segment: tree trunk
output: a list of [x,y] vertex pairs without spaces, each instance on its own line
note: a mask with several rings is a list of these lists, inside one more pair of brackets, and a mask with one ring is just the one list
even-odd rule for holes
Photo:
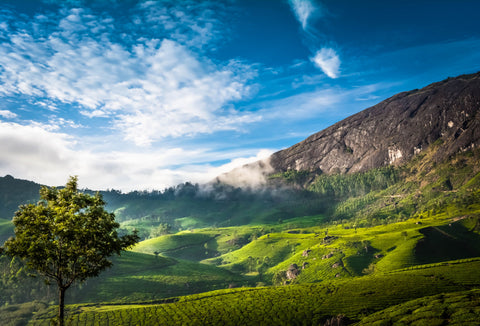
[[59,295],[58,314],[58,325],[60,326],[64,326],[64,306],[65,294],[66,288],[60,286],[59,289]]

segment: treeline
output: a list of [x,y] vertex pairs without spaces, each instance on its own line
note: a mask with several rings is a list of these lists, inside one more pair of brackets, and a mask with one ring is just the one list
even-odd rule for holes
[[390,166],[374,169],[366,172],[350,174],[318,175],[308,188],[311,191],[327,196],[338,198],[354,197],[363,196],[371,192],[385,189],[393,185],[401,180],[401,176],[400,172],[397,168]]
[[100,192],[106,200],[110,199],[110,202],[141,199],[142,200],[173,200],[181,198],[226,201],[256,198],[268,199],[272,200],[285,195],[288,189],[276,187],[245,188],[237,187],[219,182],[203,184],[186,182],[166,188],[163,190],[153,190],[133,191],[126,193],[113,189]]

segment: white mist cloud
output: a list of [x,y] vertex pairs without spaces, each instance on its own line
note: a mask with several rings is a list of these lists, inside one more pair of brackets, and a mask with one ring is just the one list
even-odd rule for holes
[[217,180],[223,183],[238,187],[258,187],[265,184],[267,174],[272,173],[273,169],[269,162],[269,158],[273,152],[268,150],[262,150],[254,157],[238,159],[234,160],[230,163],[225,165],[218,169],[218,171],[223,170],[224,174],[218,174]]
[[331,48],[323,48],[316,52],[315,56],[311,59],[315,65],[323,71],[327,76],[331,78],[335,78],[339,77],[340,71],[340,65],[341,63],[339,57],[335,51]]
[[[216,152],[202,148],[187,150],[180,148],[160,148],[146,152],[131,151],[97,152],[81,146],[78,139],[58,131],[54,125],[35,123],[24,125],[0,121],[0,175],[10,174],[18,178],[32,180],[39,183],[54,186],[63,185],[70,175],[78,175],[80,186],[98,190],[113,188],[125,191],[151,189],[161,189],[187,181],[205,183],[210,181],[220,174],[268,156],[271,152],[267,151],[260,151],[258,155],[240,158],[247,153],[223,152]],[[221,166],[213,166],[207,162],[213,157],[220,159],[237,158]]]
[[301,24],[303,29],[306,30],[306,29],[308,25],[308,20],[317,9],[316,7],[311,0],[289,0],[289,3],[297,19],[300,23]]

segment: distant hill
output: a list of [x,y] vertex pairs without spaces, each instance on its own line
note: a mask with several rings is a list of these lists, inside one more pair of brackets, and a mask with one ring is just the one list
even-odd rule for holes
[[39,193],[40,185],[31,181],[16,179],[9,175],[0,178],[0,245],[13,234],[13,224],[10,222],[14,214],[18,209],[19,205],[32,202],[36,202],[39,198]]
[[41,185],[34,182],[15,178],[10,175],[0,177],[0,218],[7,219],[11,219],[20,204],[39,201],[39,190]]

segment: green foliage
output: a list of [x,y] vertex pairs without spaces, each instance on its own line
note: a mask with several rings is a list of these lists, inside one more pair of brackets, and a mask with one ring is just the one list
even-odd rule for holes
[[10,219],[18,208],[20,203],[35,203],[39,198],[39,193],[40,185],[30,181],[14,179],[11,175],[7,175],[4,177],[0,177],[0,219]]
[[46,285],[42,279],[38,277],[29,277],[37,275],[27,268],[21,260],[17,258],[11,258],[5,255],[0,256],[0,305],[8,305],[35,300],[41,300],[50,301],[50,294],[56,292],[52,285]]
[[[192,233],[187,231],[181,233],[163,236],[143,241],[136,245],[133,249],[134,251],[152,254],[152,253],[157,252],[167,256],[173,256],[177,258],[187,259],[199,261],[203,259],[209,258],[216,254],[216,243],[213,235],[198,233]],[[207,244],[208,249],[205,248],[205,244]]]
[[32,204],[24,205],[17,211],[13,220],[15,227],[15,237],[5,242],[4,246],[6,255],[19,257],[26,260],[27,266],[58,282],[59,286],[68,288],[74,281],[82,281],[97,274],[112,264],[107,258],[113,254],[119,254],[123,250],[133,245],[137,240],[136,235],[119,237],[115,230],[119,225],[115,222],[114,215],[106,212],[103,208],[105,204],[100,195],[92,196],[78,192],[76,178],[71,178],[64,189],[42,187],[40,191],[41,201],[36,205]]
[[83,282],[90,277],[96,276],[103,270],[113,264],[107,258],[113,254],[119,254],[123,250],[133,245],[139,239],[135,234],[118,237],[116,229],[120,225],[115,222],[114,215],[105,211],[103,207],[105,203],[99,194],[92,196],[79,192],[77,188],[77,178],[72,176],[64,189],[42,187],[40,191],[41,200],[37,205],[31,204],[21,206],[15,214],[13,221],[15,228],[15,236],[4,243],[4,250],[7,255],[24,259],[27,266],[56,283],[59,291],[59,324],[63,326],[63,315],[64,293],[75,281]]
[[15,326],[26,325],[36,312],[44,310],[49,306],[45,303],[33,301],[31,302],[20,304],[6,305],[0,308],[0,316],[2,316],[2,325],[7,326]]
[[424,237],[417,244],[415,252],[417,261],[423,264],[472,257],[476,257],[480,256],[480,235],[473,233],[467,229],[460,223],[456,222],[448,225],[428,227],[420,230]]
[[10,236],[14,234],[14,227],[12,222],[11,221],[11,220],[4,219],[0,219],[0,243],[2,243],[7,240]]
[[381,168],[373,169],[363,173],[343,174],[326,175],[324,174],[318,175],[309,187],[309,190],[324,195],[337,198],[364,196],[370,192],[384,189],[396,183],[400,180],[400,171],[391,166]]
[[162,223],[156,227],[152,228],[152,229],[150,232],[150,237],[153,238],[171,233],[172,226],[170,224],[166,223]]
[[307,171],[303,170],[299,171],[291,169],[291,170],[284,172],[273,174],[269,176],[269,180],[281,180],[287,183],[287,184],[291,184],[303,186],[314,173]]
[[134,252],[126,252],[120,256],[114,258],[114,266],[95,278],[91,279],[80,288],[72,291],[69,302],[107,302],[128,303],[134,301],[156,300],[176,296],[228,288],[232,284],[239,286],[255,286],[256,279],[234,274],[218,267],[185,260],[177,260],[169,258]]

